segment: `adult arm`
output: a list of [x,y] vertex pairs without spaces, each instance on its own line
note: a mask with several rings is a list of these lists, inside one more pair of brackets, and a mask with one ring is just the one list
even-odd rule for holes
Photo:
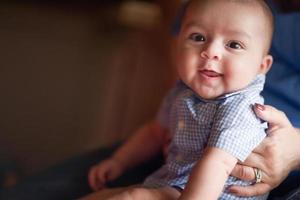
[[254,185],[245,187],[237,186],[232,186],[229,190],[233,193],[242,196],[247,196],[260,195],[270,191],[282,182],[292,170],[300,170],[300,129],[294,128],[284,113],[270,106],[255,106],[254,110],[257,116],[266,121],[269,122],[268,136],[263,141],[252,153],[246,160],[246,161],[235,166],[234,170],[232,171],[232,175],[245,180],[254,180],[255,178],[253,167],[261,169],[263,174],[261,183],[254,184]]

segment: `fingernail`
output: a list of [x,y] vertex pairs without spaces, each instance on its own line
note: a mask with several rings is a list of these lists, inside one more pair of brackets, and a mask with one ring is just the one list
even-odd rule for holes
[[263,111],[265,110],[265,106],[261,104],[255,103],[255,106],[258,110]]
[[237,191],[234,189],[229,188],[228,191],[230,193],[235,195],[236,193],[237,195]]

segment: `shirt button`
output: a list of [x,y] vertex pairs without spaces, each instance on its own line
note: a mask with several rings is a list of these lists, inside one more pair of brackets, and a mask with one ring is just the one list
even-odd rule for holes
[[185,125],[184,121],[179,121],[177,126],[178,126],[179,131],[180,130],[183,129]]
[[178,161],[183,161],[184,159],[183,155],[179,154],[177,154],[175,158],[177,162]]

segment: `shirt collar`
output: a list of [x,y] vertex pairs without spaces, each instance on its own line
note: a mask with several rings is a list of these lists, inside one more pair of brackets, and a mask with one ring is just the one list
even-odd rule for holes
[[224,94],[220,96],[215,99],[205,99],[200,96],[197,94],[182,81],[180,81],[185,87],[192,91],[193,94],[200,100],[204,102],[210,102],[210,103],[223,101],[229,98],[239,94],[248,93],[252,91],[254,91],[260,93],[263,89],[265,81],[266,76],[264,74],[260,74],[255,77],[255,78],[249,85],[244,88],[240,90],[225,94]]

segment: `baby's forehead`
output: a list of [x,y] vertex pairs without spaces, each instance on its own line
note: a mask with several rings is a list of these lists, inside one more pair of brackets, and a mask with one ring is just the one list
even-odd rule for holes
[[[184,7],[182,16],[184,17],[189,10],[190,10],[200,9],[198,10],[215,7],[212,5],[217,5],[222,4],[223,6],[230,5],[237,5],[236,8],[240,7],[240,8],[244,7],[245,8],[252,8],[251,11],[252,9],[254,15],[261,14],[262,17],[267,20],[272,28],[273,30],[273,25],[274,21],[272,12],[270,8],[264,0],[187,0]],[[234,12],[234,10],[230,11],[226,10],[221,10],[218,12]]]
[[[264,21],[265,16],[261,9],[257,9],[258,6],[253,3],[241,3],[244,2],[249,2],[244,0],[190,0],[186,6],[183,17],[183,22],[188,21],[192,18],[199,17],[198,21],[200,20],[204,20],[203,18],[207,17],[212,18],[222,18],[220,20],[225,17],[229,15],[234,17],[236,19],[245,17],[254,16],[253,20],[254,19],[260,21]],[[250,0],[253,2],[254,0]]]
[[[221,5],[224,7],[232,5],[234,5],[238,7],[246,7],[251,8],[249,7],[261,9],[263,4],[259,3],[259,2],[264,0],[190,0],[186,2],[185,8],[186,10],[195,9],[202,9],[211,8]],[[220,12],[229,12],[225,10],[224,10],[220,10]]]
[[[264,0],[189,0],[185,5],[183,11],[181,25],[185,22],[187,18],[191,17],[195,13],[203,11],[203,9],[214,9],[214,5],[221,5],[225,8],[220,8],[219,6],[215,6],[216,9],[220,9],[217,11],[226,13],[227,12],[233,13],[238,9],[246,8],[248,15],[259,16],[256,21],[264,24],[263,28],[265,33],[265,37],[267,38],[268,48],[269,49],[271,42],[274,29],[274,22],[273,15],[271,10]],[[236,10],[226,10],[226,5],[234,5],[230,7]]]

